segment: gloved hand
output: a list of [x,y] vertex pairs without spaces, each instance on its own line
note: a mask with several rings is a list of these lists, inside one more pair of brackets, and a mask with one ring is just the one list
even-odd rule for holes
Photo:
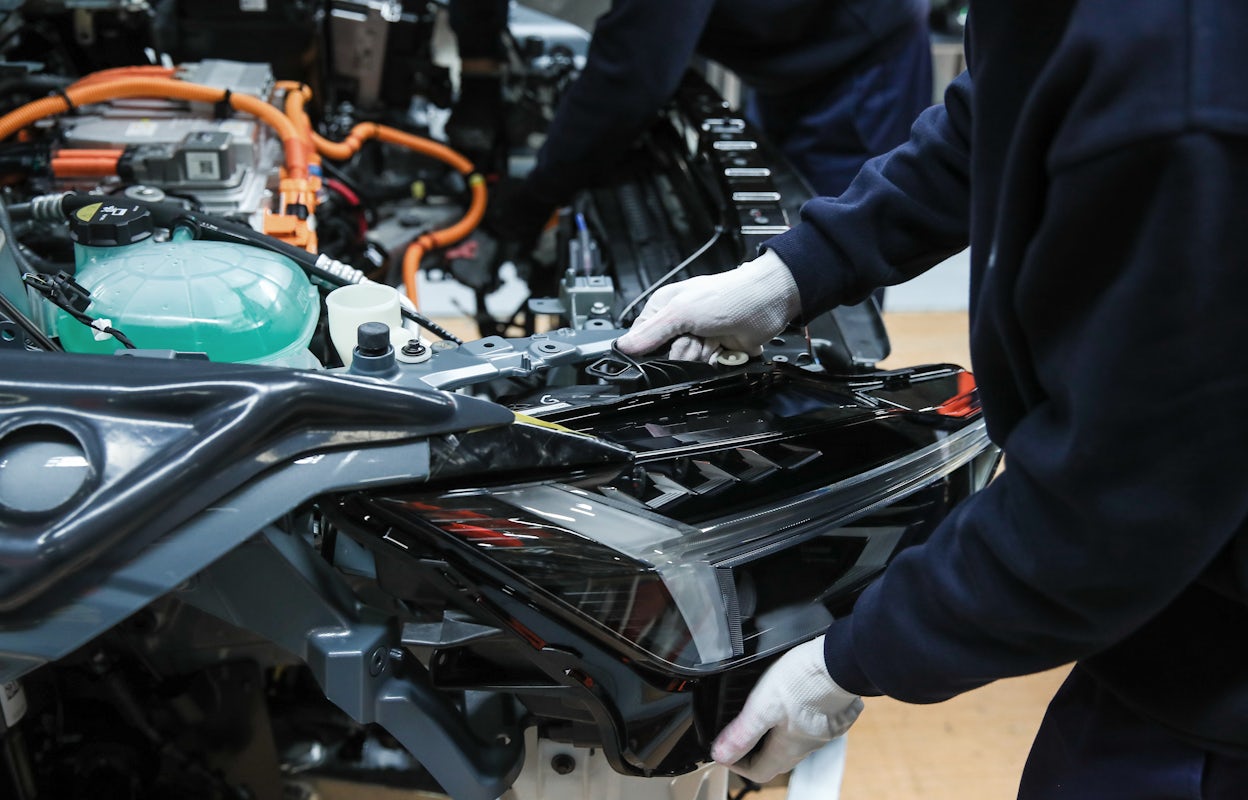
[[[723,729],[712,745],[711,756],[753,782],[763,783],[792,768],[807,755],[847,731],[861,713],[863,705],[859,697],[840,688],[830,677],[824,662],[824,637],[820,636],[791,650],[769,668],[751,692],[741,713]],[[763,746],[755,753],[749,753],[764,736]]]
[[488,203],[481,226],[496,239],[508,258],[527,255],[533,251],[539,237],[555,210],[553,205],[534,196],[527,188],[523,180],[504,178],[490,187]]
[[755,356],[761,354],[763,344],[778,334],[801,311],[798,289],[791,272],[775,252],[768,250],[761,256],[726,273],[696,277],[660,288],[653,294],[629,332],[617,341],[620,351],[632,355],[645,354],[674,339],[669,355],[673,359],[711,361],[719,350],[740,350]]

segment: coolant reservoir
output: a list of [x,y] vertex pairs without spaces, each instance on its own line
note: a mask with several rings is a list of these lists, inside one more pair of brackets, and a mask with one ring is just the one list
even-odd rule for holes
[[[122,201],[97,203],[80,209],[71,221],[77,268],[76,280],[89,291],[94,301],[86,311],[91,317],[108,319],[140,348],[206,352],[212,361],[263,364],[314,369],[321,366],[307,348],[319,318],[319,302],[316,291],[296,264],[285,256],[245,245],[192,239],[188,231],[176,228],[170,242],[154,241],[150,216],[142,207]],[[84,353],[112,353],[121,346],[112,336],[97,340],[95,331],[61,312],[57,318],[57,332],[66,351]]]

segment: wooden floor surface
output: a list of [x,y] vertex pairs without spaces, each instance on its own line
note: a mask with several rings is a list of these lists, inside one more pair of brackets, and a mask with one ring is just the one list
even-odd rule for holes
[[929,312],[889,313],[885,312],[884,317],[891,344],[891,355],[879,365],[886,368],[896,368],[914,364],[947,362],[969,367],[970,363],[967,314],[963,312]]

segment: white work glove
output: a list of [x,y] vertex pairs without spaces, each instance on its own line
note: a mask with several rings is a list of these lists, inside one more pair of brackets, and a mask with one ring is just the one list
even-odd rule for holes
[[660,288],[653,295],[630,330],[616,342],[619,349],[628,355],[641,355],[652,351],[674,339],[669,358],[712,362],[719,350],[739,350],[754,356],[761,355],[762,345],[778,334],[801,311],[798,289],[792,274],[777,254],[769,250],[757,258],[725,273],[696,277]]
[[[711,754],[715,760],[754,782],[763,783],[792,768],[808,754],[845,733],[861,713],[863,705],[859,697],[840,688],[829,675],[824,662],[824,637],[820,636],[791,650],[769,668],[751,692],[741,713],[723,729],[712,745]],[[746,756],[765,735],[765,740],[758,752]]]

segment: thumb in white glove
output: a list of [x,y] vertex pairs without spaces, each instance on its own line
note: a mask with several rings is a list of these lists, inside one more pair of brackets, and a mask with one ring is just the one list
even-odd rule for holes
[[[840,688],[829,675],[824,662],[824,637],[820,636],[791,650],[769,668],[751,692],[741,713],[723,729],[712,745],[711,757],[752,781],[763,783],[792,768],[807,755],[827,742],[844,734],[860,715],[863,705],[859,697]],[[762,746],[757,752],[750,752],[765,737]]]
[[792,274],[778,255],[769,249],[761,256],[726,273],[696,277],[660,288],[653,295],[630,330],[616,342],[620,350],[631,355],[645,354],[674,339],[669,358],[709,361],[719,349],[740,350],[755,356],[761,354],[763,344],[778,334],[801,311],[798,289]]

